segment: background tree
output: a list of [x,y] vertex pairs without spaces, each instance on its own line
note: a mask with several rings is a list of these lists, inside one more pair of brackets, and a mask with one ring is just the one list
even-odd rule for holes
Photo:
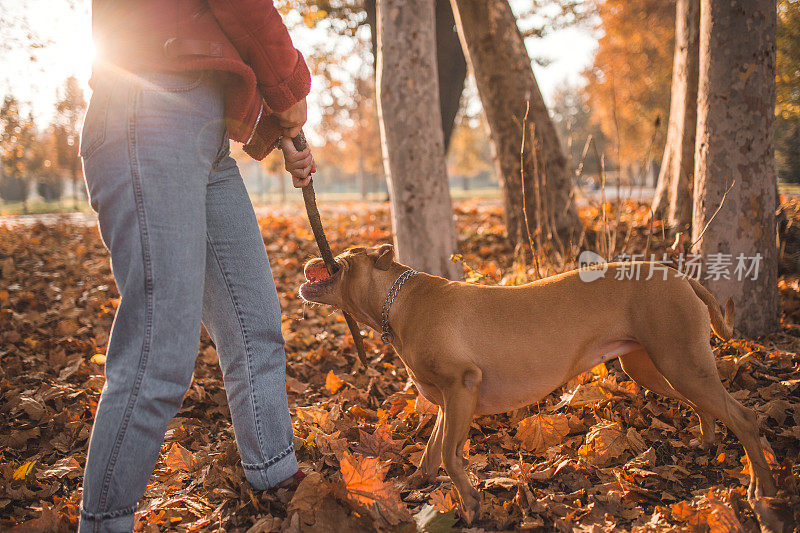
[[676,6],[675,50],[672,79],[669,118],[666,141],[656,191],[652,205],[653,215],[658,218],[666,216],[670,227],[684,228],[691,224],[692,208],[692,194],[697,116],[697,88],[699,72],[699,46],[700,0],[678,0]]
[[[435,0],[437,71],[439,81],[442,122],[446,150],[448,149],[465,83],[467,68],[466,60],[456,31],[454,18],[450,4],[445,0]],[[283,14],[298,13],[303,24],[309,27],[325,27],[333,34],[339,36],[358,37],[363,26],[368,26],[369,30],[372,61],[364,61],[375,68],[377,48],[376,0],[278,0],[277,5]],[[592,5],[582,0],[530,0],[519,6],[519,17],[524,22],[523,37],[528,38],[541,38],[556,30],[583,24],[592,19],[595,13]]]
[[778,175],[782,181],[793,182],[800,182],[800,0],[779,0],[778,5],[778,18],[776,72],[776,160]]
[[63,194],[64,184],[63,176],[54,158],[56,151],[56,144],[57,138],[55,133],[55,129],[51,126],[40,136],[34,148],[34,157],[36,161],[35,165],[38,170],[36,177],[36,192],[46,201],[50,201],[61,200]]
[[595,0],[601,36],[592,66],[585,72],[586,92],[595,119],[609,140],[614,143],[613,151],[606,150],[606,157],[627,170],[628,178],[635,178],[635,169],[646,157],[648,150],[653,154],[660,154],[665,140],[664,127],[654,133],[653,124],[657,118],[666,119],[670,92],[670,77],[674,48],[675,0]]
[[[703,255],[707,265],[713,254],[729,254],[755,257],[760,254],[761,260],[757,278],[704,280],[721,303],[731,296],[736,304],[736,326],[747,336],[765,335],[777,328],[777,262],[775,209],[777,192],[773,148],[775,85],[776,7],[774,0],[702,0],[700,35],[700,63],[697,147],[694,176],[693,239],[697,241],[695,250]],[[722,200],[735,179],[735,185]]]
[[434,2],[430,0],[377,0],[378,33],[378,102],[385,171],[390,190],[394,239],[400,261],[423,271],[453,279],[457,277],[457,268],[449,259],[456,250],[456,234],[445,165],[444,144],[439,103],[434,30]]
[[463,108],[456,120],[456,125],[452,137],[450,148],[447,153],[448,173],[451,178],[460,178],[463,190],[470,189],[470,181],[478,177],[484,177],[492,174],[492,162],[491,151],[485,140],[486,126],[482,116],[469,116]]
[[[377,35],[376,0],[313,0],[301,2],[297,0],[280,0],[277,4],[284,15],[292,12],[299,13],[304,24],[310,27],[326,27],[332,34],[358,38],[364,25],[368,27],[370,58],[363,63],[370,66],[373,71],[377,63]],[[435,4],[437,71],[440,87],[440,104],[445,145],[448,146],[466,77],[466,62],[454,26],[453,17],[449,2],[436,0]]]
[[552,103],[550,108],[554,124],[569,162],[569,167],[575,172],[582,163],[581,173],[587,179],[597,177],[601,171],[600,164],[591,149],[583,159],[583,152],[590,135],[601,151],[608,144],[605,135],[599,125],[593,120],[591,106],[584,86],[566,83],[556,88],[551,97]]
[[79,151],[80,128],[86,104],[82,90],[78,81],[74,76],[70,76],[65,82],[61,90],[61,94],[56,104],[56,110],[53,122],[53,130],[55,141],[56,160],[59,167],[68,173],[71,179],[73,200],[75,209],[78,209],[78,181],[81,176],[81,167]]
[[[523,38],[507,0],[488,0],[484,2],[465,0],[451,0],[463,48],[468,51],[468,58],[491,133],[498,175],[503,193],[506,226],[510,241],[517,246],[527,241],[523,210],[528,213],[531,232],[539,228],[547,237],[558,236],[566,244],[577,241],[581,229],[572,197],[571,174],[553,123],[549,115],[532,70],[531,63]],[[524,155],[519,156],[524,138]]]
[[383,179],[383,163],[381,153],[373,63],[368,31],[355,32],[351,38],[334,46],[335,50],[318,50],[308,59],[316,75],[317,92],[323,100],[321,120],[318,130],[322,143],[315,147],[315,155],[323,172],[331,168],[354,177],[362,197],[375,189],[378,182]]
[[[12,96],[6,95],[0,108],[0,167],[0,195],[6,202],[27,202],[30,187],[28,171],[31,165],[32,157],[31,148],[35,142],[36,132],[32,117],[21,117],[18,101]],[[24,208],[27,212],[27,203]]]
[[[452,11],[449,2],[441,0],[434,0],[436,53],[441,117],[445,151],[447,151],[453,131],[467,72],[466,60],[462,51],[458,37],[455,31],[455,25]],[[377,37],[376,0],[365,0],[366,23],[370,26],[373,56],[377,58]]]

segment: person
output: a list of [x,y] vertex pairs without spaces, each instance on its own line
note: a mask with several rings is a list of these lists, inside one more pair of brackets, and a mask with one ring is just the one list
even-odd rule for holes
[[134,512],[155,466],[168,422],[176,415],[192,379],[202,322],[216,345],[243,469],[250,485],[261,490],[302,478],[291,441],[293,435],[285,388],[285,356],[278,296],[256,217],[235,161],[230,154],[230,140],[244,142],[246,152],[259,160],[279,144],[295,186],[306,185],[316,168],[310,151],[296,151],[291,142],[306,120],[306,98],[310,88],[310,73],[270,0],[92,0],[92,28],[97,54],[90,83],[93,89],[81,136],[80,149],[90,202],[97,215],[102,239],[109,250],[120,299],[107,350],[106,381],[97,407],[84,474],[79,532],[132,531]]

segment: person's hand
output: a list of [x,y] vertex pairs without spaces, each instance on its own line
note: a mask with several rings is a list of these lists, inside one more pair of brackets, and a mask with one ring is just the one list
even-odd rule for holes
[[281,149],[284,157],[286,170],[291,174],[294,187],[301,188],[309,184],[311,179],[311,174],[317,171],[313,157],[309,148],[302,151],[297,151],[290,137],[284,135],[280,141]]
[[277,120],[278,124],[283,130],[284,136],[293,137],[297,136],[301,130],[307,119],[307,106],[305,98],[304,98],[288,109],[282,112],[272,114]]

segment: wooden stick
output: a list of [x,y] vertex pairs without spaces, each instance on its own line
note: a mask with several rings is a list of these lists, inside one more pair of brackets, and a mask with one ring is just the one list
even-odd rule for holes
[[[316,201],[313,179],[301,189],[308,217],[315,239],[328,272],[331,276],[339,270],[339,266],[335,261],[328,241],[325,235]],[[364,344],[358,324],[354,318],[347,313],[343,312],[346,321],[354,341],[358,356],[366,369],[367,363]],[[305,150],[308,146],[304,133],[302,131],[291,140],[296,150],[301,151]]]

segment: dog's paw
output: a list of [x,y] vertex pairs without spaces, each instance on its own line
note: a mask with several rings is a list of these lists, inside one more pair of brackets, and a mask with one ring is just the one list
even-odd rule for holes
[[461,507],[462,517],[465,523],[469,526],[480,516],[480,512],[481,506],[477,491],[476,491],[474,497],[472,494],[461,499]]

